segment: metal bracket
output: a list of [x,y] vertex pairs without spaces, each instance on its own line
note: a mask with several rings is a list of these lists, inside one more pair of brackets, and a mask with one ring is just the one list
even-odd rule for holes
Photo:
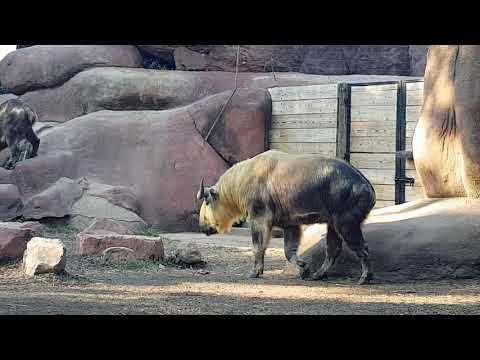
[[402,177],[398,178],[395,178],[395,182],[404,182],[409,186],[414,186],[415,180],[414,178]]

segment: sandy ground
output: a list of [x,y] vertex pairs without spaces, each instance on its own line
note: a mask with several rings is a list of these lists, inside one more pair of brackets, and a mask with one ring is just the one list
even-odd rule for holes
[[290,272],[283,272],[285,264],[282,239],[274,239],[266,257],[266,272],[262,279],[245,279],[252,262],[252,255],[249,238],[244,236],[216,236],[208,237],[197,234],[164,234],[168,239],[164,243],[168,255],[178,247],[193,242],[200,250],[208,264],[203,268],[178,268],[171,265],[162,266],[153,262],[142,262],[127,264],[104,264],[101,258],[72,256],[74,232],[51,227],[46,235],[62,239],[68,248],[67,275],[44,275],[29,279],[23,276],[19,262],[0,265],[0,314],[222,314],[434,314],[480,314],[480,286],[476,280],[456,281],[397,283],[375,283],[368,286],[357,286],[355,278],[337,278],[319,282],[303,281]]

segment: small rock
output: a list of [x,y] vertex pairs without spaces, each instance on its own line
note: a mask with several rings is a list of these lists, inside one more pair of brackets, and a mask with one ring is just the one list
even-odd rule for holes
[[187,247],[189,248],[181,249],[177,249],[174,254],[175,263],[179,264],[190,265],[194,265],[202,263],[204,263],[200,252],[198,249]]
[[162,240],[156,237],[152,237],[132,235],[122,235],[111,233],[99,233],[91,234],[82,232],[76,235],[76,254],[83,256],[101,256],[106,249],[114,247],[121,247],[130,249],[134,251],[136,260],[162,260],[164,257],[164,249]]
[[166,266],[162,264],[159,264],[159,269],[163,270],[166,269]]
[[134,250],[124,247],[112,247],[105,249],[102,254],[104,262],[113,261],[135,261],[136,259]]
[[95,218],[92,222],[82,233],[111,233],[125,235],[134,235],[133,231],[124,225],[113,219],[103,218]]
[[33,237],[42,235],[43,230],[43,226],[36,222],[26,222],[22,223],[18,222],[0,222],[0,261],[5,260],[13,260],[22,257],[25,251],[28,241]]
[[29,240],[23,259],[23,267],[24,271],[27,276],[33,276],[37,274],[48,273],[59,273],[64,271],[66,263],[66,249],[64,245],[60,240],[36,237]]

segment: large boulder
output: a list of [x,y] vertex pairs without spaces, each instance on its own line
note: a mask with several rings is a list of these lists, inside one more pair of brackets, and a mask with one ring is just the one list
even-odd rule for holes
[[38,45],[19,49],[8,54],[0,63],[0,82],[4,88],[16,94],[20,94],[37,89],[58,86],[76,74],[87,68],[103,66],[140,67],[142,63],[142,57],[135,46],[127,45]]
[[23,268],[25,275],[30,276],[46,273],[60,273],[64,271],[66,264],[66,246],[58,239],[52,239],[37,237],[33,237],[28,243],[23,258]]
[[[56,88],[33,91],[22,95],[21,99],[31,105],[36,111],[40,121],[45,122],[53,121],[61,123],[92,112],[103,110],[160,110],[173,108],[190,104],[207,96],[234,89],[235,74],[230,72],[163,71],[142,69],[112,68],[95,68],[81,72],[62,85]],[[311,75],[296,73],[282,73],[273,75],[272,73],[239,73],[238,78],[238,88],[258,88],[265,89],[270,87],[308,85],[342,82],[382,81],[404,79],[404,77],[393,76],[367,75],[339,76]]]
[[[480,224],[478,220],[480,215],[480,200],[461,198],[449,199],[424,199],[372,211],[363,228],[364,237],[370,249],[372,266],[377,281],[405,281],[419,279],[453,279],[479,277],[480,273]],[[306,229],[299,251],[313,270],[317,269],[323,261],[325,248],[325,225],[316,225]],[[344,244],[344,249],[330,273],[332,277],[345,276],[359,277],[361,270],[359,259]]]
[[[241,72],[263,72],[268,71],[273,67],[274,71],[283,71],[294,72],[299,71],[303,58],[303,45],[242,45],[240,49],[238,70]],[[237,45],[208,45],[204,46],[180,46],[176,47],[173,54],[177,70],[223,71],[235,71],[236,65],[237,49]]]
[[8,93],[6,94],[1,94],[0,92],[0,104],[1,104],[7,101],[7,100],[14,99],[18,97],[17,95]]
[[21,258],[26,248],[27,242],[33,237],[42,235],[43,229],[41,224],[33,222],[26,222],[22,223],[18,222],[0,222],[0,261],[11,260]]
[[43,191],[31,197],[25,201],[23,212],[23,217],[27,219],[39,219],[51,217],[63,217],[72,214],[74,203],[83,195],[84,187],[76,181],[68,178],[62,177],[54,184]]
[[[241,45],[240,49],[239,72],[263,72],[273,70],[277,72],[301,72],[315,74],[335,74],[339,75],[352,74],[411,75],[412,59],[409,55],[409,45]],[[161,65],[170,66],[174,58],[176,70],[201,71],[235,71],[237,46],[233,45],[138,45],[141,50],[156,58]]]
[[410,45],[409,49],[410,59],[410,76],[424,76],[425,72],[426,62],[429,45]]
[[0,221],[8,221],[14,219],[18,217],[22,214],[23,209],[23,205],[20,193],[16,185],[12,184],[0,184]]
[[428,52],[423,95],[424,99],[421,113],[414,133],[412,145],[415,166],[427,196],[432,198],[468,196],[474,198],[480,198],[480,104],[478,100],[480,96],[480,45],[432,45]]
[[305,47],[305,56],[299,70],[304,73],[341,75],[342,74],[367,74],[390,75],[410,75],[409,45],[310,45]]
[[74,179],[85,177],[92,182],[110,185],[114,187],[89,189],[81,199],[76,202],[72,209],[71,217],[86,220],[79,225],[87,227],[95,217],[108,218],[113,205],[125,215],[128,207],[132,210],[127,213],[129,217],[137,214],[150,225],[157,225],[170,230],[195,230],[198,225],[195,200],[200,180],[204,177],[207,183],[213,183],[230,167],[227,161],[236,162],[257,155],[265,150],[265,127],[270,117],[270,99],[267,91],[259,89],[238,89],[230,104],[225,110],[207,143],[202,136],[212,124],[223,106],[231,95],[230,91],[208,97],[192,105],[166,111],[101,111],[77,118],[56,127],[41,137],[39,157],[18,163],[12,175],[23,196],[32,197],[62,177]]

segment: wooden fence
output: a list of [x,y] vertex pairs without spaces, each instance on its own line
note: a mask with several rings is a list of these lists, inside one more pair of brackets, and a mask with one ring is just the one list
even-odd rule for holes
[[349,83],[269,88],[272,100],[272,121],[269,136],[269,148],[292,153],[312,153],[338,157],[348,161],[362,172],[373,183],[377,196],[377,207],[390,206],[423,197],[423,193],[413,162],[396,156],[398,151],[411,150],[413,132],[420,113],[423,96],[423,81],[409,80],[378,83]]

